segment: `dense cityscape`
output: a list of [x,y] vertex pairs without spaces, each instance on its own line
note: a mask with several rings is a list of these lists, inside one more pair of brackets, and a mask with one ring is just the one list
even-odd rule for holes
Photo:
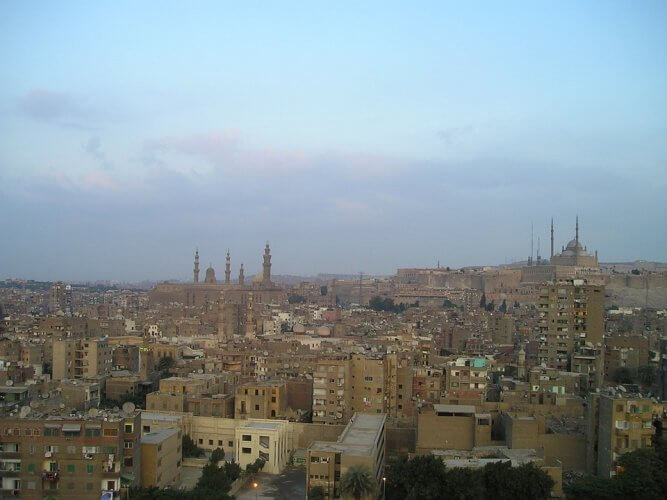
[[336,1],[6,0],[0,3],[0,474],[0,500],[664,500],[667,496],[667,40],[665,0]]
[[[527,496],[565,496],[593,477],[599,480],[619,477],[619,462],[625,455],[653,449],[662,432],[667,386],[667,265],[654,263],[603,264],[580,240],[578,219],[574,237],[560,252],[507,266],[452,269],[448,267],[398,269],[394,276],[325,277],[282,286],[272,274],[273,256],[268,241],[260,255],[263,272],[245,278],[242,264],[235,277],[230,251],[226,251],[224,277],[219,280],[213,267],[200,272],[199,249],[194,254],[191,281],[158,283],[148,290],[112,286],[6,280],[1,285],[0,389],[2,494],[41,499],[46,495],[151,497],[151,487],[195,495],[209,481],[218,495],[285,497],[334,498],[350,493],[350,473],[362,476],[359,497],[436,498],[440,493],[415,492],[408,473],[391,471],[429,457],[439,460],[413,466],[478,471],[507,464],[536,475],[527,482],[544,485]],[[456,488],[457,478],[442,480],[439,487]]]

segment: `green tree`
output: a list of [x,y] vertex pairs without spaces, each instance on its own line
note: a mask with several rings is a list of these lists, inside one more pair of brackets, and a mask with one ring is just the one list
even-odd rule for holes
[[308,495],[309,500],[324,500],[325,498],[325,492],[323,487],[321,486],[317,486],[312,488],[311,488]]
[[475,500],[486,497],[486,492],[484,482],[479,480],[481,471],[469,468],[458,467],[447,470],[443,498],[458,500]]
[[186,458],[198,458],[204,455],[204,451],[197,446],[196,446],[195,442],[191,439],[189,435],[184,434],[182,438],[182,456]]
[[211,456],[209,460],[211,463],[217,464],[221,461],[225,459],[225,452],[223,448],[217,447],[211,454]]
[[385,473],[387,478],[386,489],[386,499],[406,499],[441,498],[445,495],[446,475],[446,469],[441,459],[432,455],[423,455],[409,459],[403,456],[388,462]]
[[360,500],[361,498],[374,493],[376,486],[371,473],[367,467],[359,465],[355,465],[350,467],[347,471],[341,478],[341,494],[354,497],[356,500]]
[[506,313],[507,309],[507,304],[506,299],[503,299],[503,301],[501,305],[498,310],[500,311],[498,312]]
[[546,499],[550,498],[554,481],[543,471],[530,463],[513,468],[510,462],[496,462],[485,465],[483,471],[485,486],[487,492],[493,493],[494,498],[501,500],[519,500]]
[[158,362],[157,369],[160,371],[165,371],[170,369],[173,368],[174,364],[175,364],[174,359],[170,356],[165,356],[161,358],[160,358]]
[[486,300],[486,296],[485,293],[483,293],[480,300],[480,305],[479,303],[480,308],[484,308],[485,309],[487,304]]

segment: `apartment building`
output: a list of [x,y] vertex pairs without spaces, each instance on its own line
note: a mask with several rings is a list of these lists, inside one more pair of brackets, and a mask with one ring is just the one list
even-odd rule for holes
[[0,471],[2,496],[15,495],[28,499],[41,499],[47,497],[76,498],[99,498],[103,491],[120,492],[121,478],[129,485],[139,485],[141,457],[139,444],[140,440],[141,418],[139,410],[131,413],[101,411],[93,416],[84,416],[77,418],[67,416],[31,417],[0,420]]
[[112,349],[106,338],[77,338],[75,339],[61,339],[53,341],[53,356],[52,375],[54,380],[92,378],[109,375],[112,367]]
[[609,477],[615,474],[615,463],[619,456],[627,452],[650,447],[655,430],[653,423],[657,418],[662,418],[664,410],[663,404],[637,394],[629,394],[615,391],[608,394],[590,393],[587,410],[587,471],[602,477]]
[[141,487],[156,487],[161,488],[176,487],[180,485],[182,462],[182,432],[176,428],[166,428],[144,433],[141,437]]
[[538,363],[563,370],[568,370],[571,355],[582,345],[596,346],[602,343],[604,332],[604,286],[587,285],[584,280],[573,280],[568,282],[562,282],[541,287],[538,300],[538,318],[539,334]]
[[334,424],[343,424],[347,423],[351,414],[351,363],[349,358],[347,356],[333,359],[320,359],[313,374],[313,423]]
[[285,417],[287,405],[287,397],[285,381],[276,381],[248,382],[237,387],[235,393],[235,414],[236,418],[260,418],[260,419]]
[[[386,415],[374,413],[355,413],[336,442],[315,441],[308,447],[306,463],[307,467],[306,483],[307,491],[320,485],[324,490],[326,498],[340,498],[340,480],[351,466],[361,466],[367,469],[377,486],[376,491],[381,491],[381,484],[384,471],[386,438]],[[363,498],[368,499],[374,498],[373,494]]]
[[484,401],[488,384],[487,375],[487,362],[486,358],[477,357],[473,358],[465,357],[460,357],[445,366],[445,381],[444,402],[452,404],[479,404]]
[[492,422],[491,415],[487,413],[477,413],[475,407],[470,405],[456,405],[435,404],[432,409],[427,409],[418,415],[416,452],[421,453],[427,453],[433,450],[444,449],[470,450],[475,447],[491,445],[491,432]]

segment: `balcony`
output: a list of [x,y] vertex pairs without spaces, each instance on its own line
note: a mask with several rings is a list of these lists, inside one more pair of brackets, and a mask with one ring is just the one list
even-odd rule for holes
[[50,482],[55,482],[59,480],[60,479],[60,475],[59,471],[49,471],[43,470],[41,474],[41,476],[42,480]]

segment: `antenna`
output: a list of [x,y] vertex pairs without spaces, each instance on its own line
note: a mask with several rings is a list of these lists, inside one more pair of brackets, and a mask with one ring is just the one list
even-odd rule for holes
[[359,304],[361,307],[362,301],[362,286],[363,272],[360,272],[359,275]]
[[534,237],[533,228],[533,224],[531,221],[531,248],[530,259],[531,263],[532,263],[534,251]]

